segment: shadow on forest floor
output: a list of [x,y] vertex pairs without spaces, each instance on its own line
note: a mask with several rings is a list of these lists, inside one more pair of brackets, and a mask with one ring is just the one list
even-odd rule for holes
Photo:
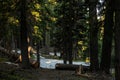
[[112,75],[107,75],[103,73],[87,73],[83,75],[87,75],[90,77],[86,77],[88,78],[79,75],[79,76],[74,75],[75,73],[75,71],[62,70],[48,69],[38,68],[40,69],[21,69],[18,64],[11,63],[7,62],[9,63],[5,63],[6,59],[0,59],[0,80],[112,80],[114,79],[110,76]]
[[75,71],[58,70],[52,69],[22,69],[20,68],[16,65],[12,64],[0,63],[0,75],[1,79],[0,80],[113,80],[111,76],[109,75],[107,75],[103,73],[104,74],[100,73],[86,73],[86,74],[91,77],[88,78],[80,76],[78,76],[74,75]]

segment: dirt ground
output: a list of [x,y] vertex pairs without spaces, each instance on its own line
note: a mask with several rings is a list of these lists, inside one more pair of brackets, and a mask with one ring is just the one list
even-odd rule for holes
[[19,65],[20,64],[10,63],[8,59],[9,58],[4,58],[4,56],[0,56],[0,80],[88,80],[88,79],[81,77],[75,76],[74,73],[75,75],[75,71],[62,70],[48,69],[39,68],[38,70],[38,68],[36,69],[33,68],[29,69],[21,69]]
[[5,58],[0,58],[0,80],[116,80],[110,75],[108,75],[104,73],[99,72],[93,73],[90,72],[89,74],[89,72],[82,75],[86,75],[90,77],[87,77],[79,75],[75,75],[75,71],[65,70],[48,69],[39,68],[38,70],[38,68],[36,69],[33,68],[29,69],[24,69],[20,68],[19,64],[11,63],[7,62],[6,64],[6,61],[9,61],[5,59],[7,58],[3,59]]
[[[37,70],[32,70],[31,74],[28,75],[27,73],[27,78],[30,78],[27,80],[88,80],[86,79],[82,79],[84,78],[80,79],[80,77],[75,76],[73,71],[65,71],[57,70],[43,69],[35,69]],[[28,72],[29,72],[29,71],[28,70]],[[25,78],[25,75],[24,76]],[[31,75],[33,76],[30,76]]]
[[[15,64],[1,63],[0,64],[0,72],[5,72],[10,74],[5,74],[7,75],[11,74],[9,75],[15,75],[21,77],[19,78],[24,78],[22,79],[18,79],[21,80],[89,80],[82,77],[79,77],[74,75],[75,71],[62,70],[48,69],[41,69],[43,68],[35,69],[23,69],[19,68],[19,66]],[[1,77],[1,73],[0,75]],[[0,80],[2,80],[1,78]]]
[[[48,69],[41,69],[43,68],[35,69],[31,68],[33,69],[22,69],[17,65],[13,63],[14,64],[4,63],[0,63],[0,80],[114,80],[111,75],[107,75],[103,73],[90,73],[88,74],[87,72],[87,75],[90,77],[86,77],[79,75],[75,75],[75,71],[62,70]],[[19,76],[19,78],[17,79],[7,79],[3,77],[7,77],[5,76],[9,75],[13,76],[11,75]],[[7,73],[9,74],[1,75],[1,74],[3,73]],[[86,74],[82,74],[85,75],[86,75]],[[1,78],[2,77],[4,78]]]

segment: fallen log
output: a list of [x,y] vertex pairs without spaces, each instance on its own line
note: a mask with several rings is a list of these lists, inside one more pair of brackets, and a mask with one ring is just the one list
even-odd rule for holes
[[89,70],[89,66],[80,65],[72,64],[66,64],[58,63],[55,65],[55,69],[62,70],[70,70],[75,71],[75,74],[80,74],[84,73]]
[[79,65],[67,64],[65,64],[57,63],[55,66],[56,69],[61,70],[75,70],[80,67],[79,66]]

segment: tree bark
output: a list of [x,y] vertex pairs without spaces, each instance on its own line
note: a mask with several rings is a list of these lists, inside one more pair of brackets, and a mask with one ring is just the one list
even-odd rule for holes
[[63,54],[64,52],[63,56],[64,62],[66,65],[68,60],[70,65],[71,63],[72,65],[72,58],[73,60],[72,55],[72,30],[70,26],[66,27],[66,25],[64,29],[63,40]]
[[63,60],[64,64],[67,64],[68,57],[67,48],[67,36],[68,38],[66,27],[64,25],[63,32]]
[[37,57],[38,69],[40,66],[40,54],[39,53],[40,43],[38,41],[37,46]]
[[26,17],[27,15],[26,16],[27,9],[26,5],[27,1],[25,0],[21,0],[21,11],[20,20],[21,18],[20,25],[20,32],[21,36],[20,34],[21,38],[21,49],[22,63],[22,67],[25,68],[30,68],[30,64],[28,56],[28,39],[27,41],[28,33],[27,35],[28,30]]
[[[115,13],[115,80],[120,80],[120,10],[116,10]],[[118,6],[119,8],[120,6],[120,5]]]
[[112,45],[113,31],[113,9],[111,5],[112,4],[110,0],[108,3],[107,1],[106,10],[105,16],[104,29],[104,35],[103,39],[102,52],[101,62],[100,66],[101,70],[106,72],[107,73],[111,72],[110,71],[111,57]]
[[[65,51],[64,56],[65,54],[64,60],[65,64],[67,59],[69,62],[69,64],[73,64],[72,63],[73,58],[72,53],[73,46],[72,41],[72,28],[74,25],[74,19],[73,21],[72,17],[74,13],[72,12],[74,12],[72,8],[70,7],[73,6],[73,0],[69,1],[65,1],[64,0],[65,4],[69,3],[69,5],[64,5],[64,8],[68,11],[68,15],[64,14],[65,15],[67,16],[64,16],[63,20],[64,22],[63,21],[64,28],[63,29],[65,34],[63,35],[64,37],[63,38],[63,42],[65,46],[64,47],[64,53]],[[66,7],[67,7],[67,8],[66,9]],[[66,59],[65,60],[65,58],[66,58]]]
[[90,25],[90,67],[91,71],[97,71],[99,69],[98,56],[98,33],[97,20],[96,7],[96,2],[90,2],[89,9],[90,23],[89,21]]
[[68,51],[69,59],[68,57],[69,63],[70,64],[74,63],[73,62],[73,53],[72,48],[73,50],[72,37],[72,27],[71,29],[72,23],[68,32],[68,44],[67,42],[68,46]]

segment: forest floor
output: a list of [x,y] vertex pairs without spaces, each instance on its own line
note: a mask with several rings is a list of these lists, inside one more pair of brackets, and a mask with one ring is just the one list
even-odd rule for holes
[[17,66],[19,65],[4,63],[0,63],[0,80],[115,80],[109,75],[107,75],[103,73],[90,73],[84,74],[82,74],[87,76],[75,75],[75,71],[62,70],[48,69],[22,69]]
[[63,70],[49,69],[45,69],[41,68],[37,69],[32,68],[30,69],[24,69],[20,68],[19,64],[11,63],[7,62],[7,64],[6,61],[8,61],[8,60],[4,58],[0,58],[0,80],[114,80],[111,75],[109,75],[102,73],[99,72],[95,73],[89,73],[89,72],[82,75],[75,75],[75,71]]
[[61,70],[49,69],[40,69],[42,68],[36,69],[22,69],[17,66],[19,65],[5,63],[1,62],[0,65],[0,80],[89,80],[83,77],[75,76],[74,73],[76,72],[72,71]]

